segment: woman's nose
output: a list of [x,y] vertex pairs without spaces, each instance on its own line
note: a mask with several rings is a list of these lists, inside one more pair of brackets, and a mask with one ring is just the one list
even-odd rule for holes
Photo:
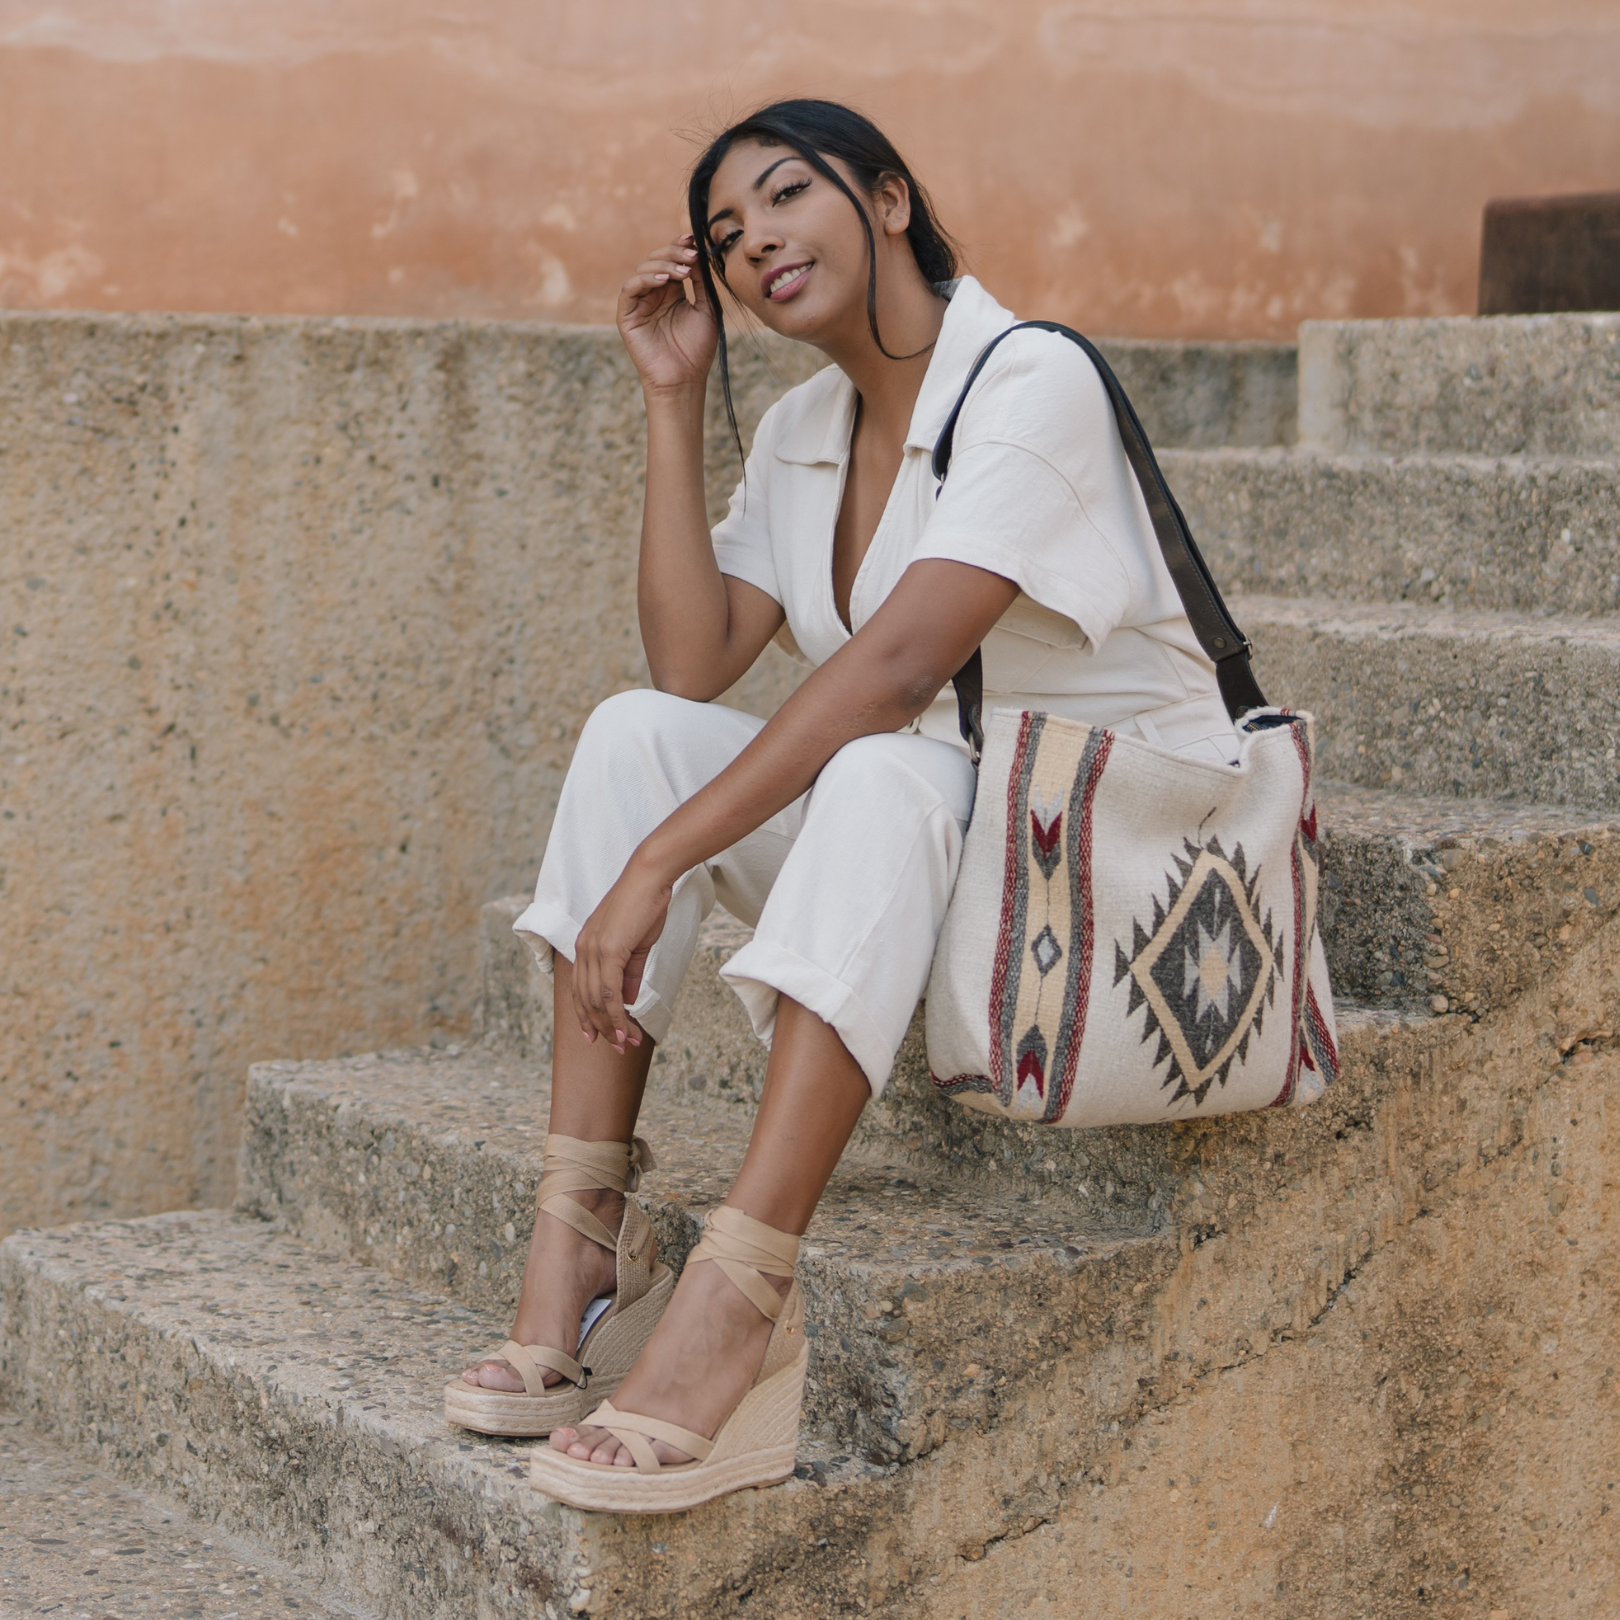
[[745,239],[745,250],[750,260],[756,263],[762,262],[769,254],[780,249],[783,245],[783,240],[778,232],[761,230],[757,232],[750,232]]

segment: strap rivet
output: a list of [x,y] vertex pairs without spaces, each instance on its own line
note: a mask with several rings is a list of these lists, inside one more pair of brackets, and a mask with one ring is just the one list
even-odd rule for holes
[[1217,648],[1224,648],[1226,644],[1224,638],[1216,637],[1214,643]]

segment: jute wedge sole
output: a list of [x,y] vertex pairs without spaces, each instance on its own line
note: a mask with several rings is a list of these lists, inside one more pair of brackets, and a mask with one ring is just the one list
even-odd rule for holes
[[[524,1381],[522,1393],[481,1388],[458,1378],[444,1387],[445,1414],[450,1423],[485,1434],[522,1438],[547,1436],[556,1427],[576,1423],[605,1394],[617,1389],[651,1336],[673,1292],[673,1274],[655,1259],[652,1224],[641,1206],[627,1195],[639,1184],[641,1169],[655,1166],[649,1147],[638,1137],[632,1143],[592,1142],[553,1133],[546,1138],[544,1172],[536,1197],[539,1211],[560,1220],[615,1256],[616,1289],[605,1309],[593,1317],[600,1300],[592,1307],[574,1355],[553,1347],[509,1340],[483,1360],[505,1360]],[[568,1193],[599,1190],[625,1192],[624,1214],[615,1235]],[[546,1372],[560,1374],[564,1383],[547,1388]]]
[[489,1435],[516,1438],[544,1437],[557,1428],[576,1424],[596,1405],[614,1393],[651,1336],[673,1292],[674,1275],[661,1264],[653,1267],[653,1280],[648,1293],[621,1313],[609,1314],[593,1326],[580,1345],[578,1358],[590,1371],[587,1385],[565,1382],[538,1395],[484,1389],[457,1378],[444,1387],[446,1419],[461,1427]]
[[[712,1439],[666,1420],[621,1410],[604,1400],[583,1422],[611,1433],[633,1458],[633,1468],[578,1460],[555,1448],[538,1449],[531,1458],[531,1484],[552,1498],[586,1510],[629,1513],[680,1512],[739,1489],[775,1484],[791,1476],[795,1465],[802,1394],[808,1364],[803,1294],[795,1280],[784,1299],[766,1279],[770,1275],[791,1278],[800,1241],[723,1204],[709,1214],[704,1235],[686,1264],[713,1263],[773,1325],[756,1377]],[[660,1441],[686,1454],[691,1462],[663,1464],[653,1448]]]
[[531,1457],[531,1484],[550,1497],[585,1510],[622,1513],[663,1513],[684,1511],[738,1490],[781,1483],[792,1475],[796,1464],[800,1407],[808,1360],[807,1348],[802,1348],[795,1360],[749,1391],[721,1428],[707,1459],[663,1468],[650,1475],[635,1468],[586,1463],[545,1447]]

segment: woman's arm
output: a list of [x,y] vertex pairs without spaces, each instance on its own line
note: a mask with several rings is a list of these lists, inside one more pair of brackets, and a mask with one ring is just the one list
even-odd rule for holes
[[572,980],[576,1012],[588,1041],[601,1033],[619,1050],[641,1036],[623,1008],[637,995],[645,957],[661,932],[673,885],[684,872],[734,844],[804,793],[833,754],[856,737],[900,730],[926,708],[1013,603],[1019,587],[1002,577],[963,563],[933,560],[913,563],[872,619],[835,655],[815,671],[730,766],[671,815],[644,842],[578,936]]
[[717,343],[716,317],[692,268],[697,257],[689,236],[653,252],[625,283],[619,299],[618,327],[642,381],[648,421],[648,456],[638,583],[640,628],[655,688],[690,699],[707,702],[726,690],[752,665],[783,621],[782,609],[761,590],[720,573],[708,528],[703,474],[703,430],[706,381]]

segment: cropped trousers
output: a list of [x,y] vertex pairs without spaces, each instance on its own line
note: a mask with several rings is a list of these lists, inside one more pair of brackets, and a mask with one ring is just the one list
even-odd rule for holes
[[[664,930],[650,953],[639,994],[628,1010],[655,1043],[667,1037],[673,1004],[697,943],[699,927],[717,901],[756,932],[720,971],[743,1002],[757,1037],[770,1044],[779,996],[787,995],[832,1026],[863,1071],[875,1095],[881,1093],[926,982],[958,866],[975,787],[975,769],[963,750],[913,733],[862,736],[828,760],[810,790],[736,844],[687,872],[675,884]],[[555,950],[572,962],[578,933],[644,838],[739,755],[766,722],[725,707],[638,689],[609,698],[591,714],[569,767],[532,903],[513,924],[549,975]]]

